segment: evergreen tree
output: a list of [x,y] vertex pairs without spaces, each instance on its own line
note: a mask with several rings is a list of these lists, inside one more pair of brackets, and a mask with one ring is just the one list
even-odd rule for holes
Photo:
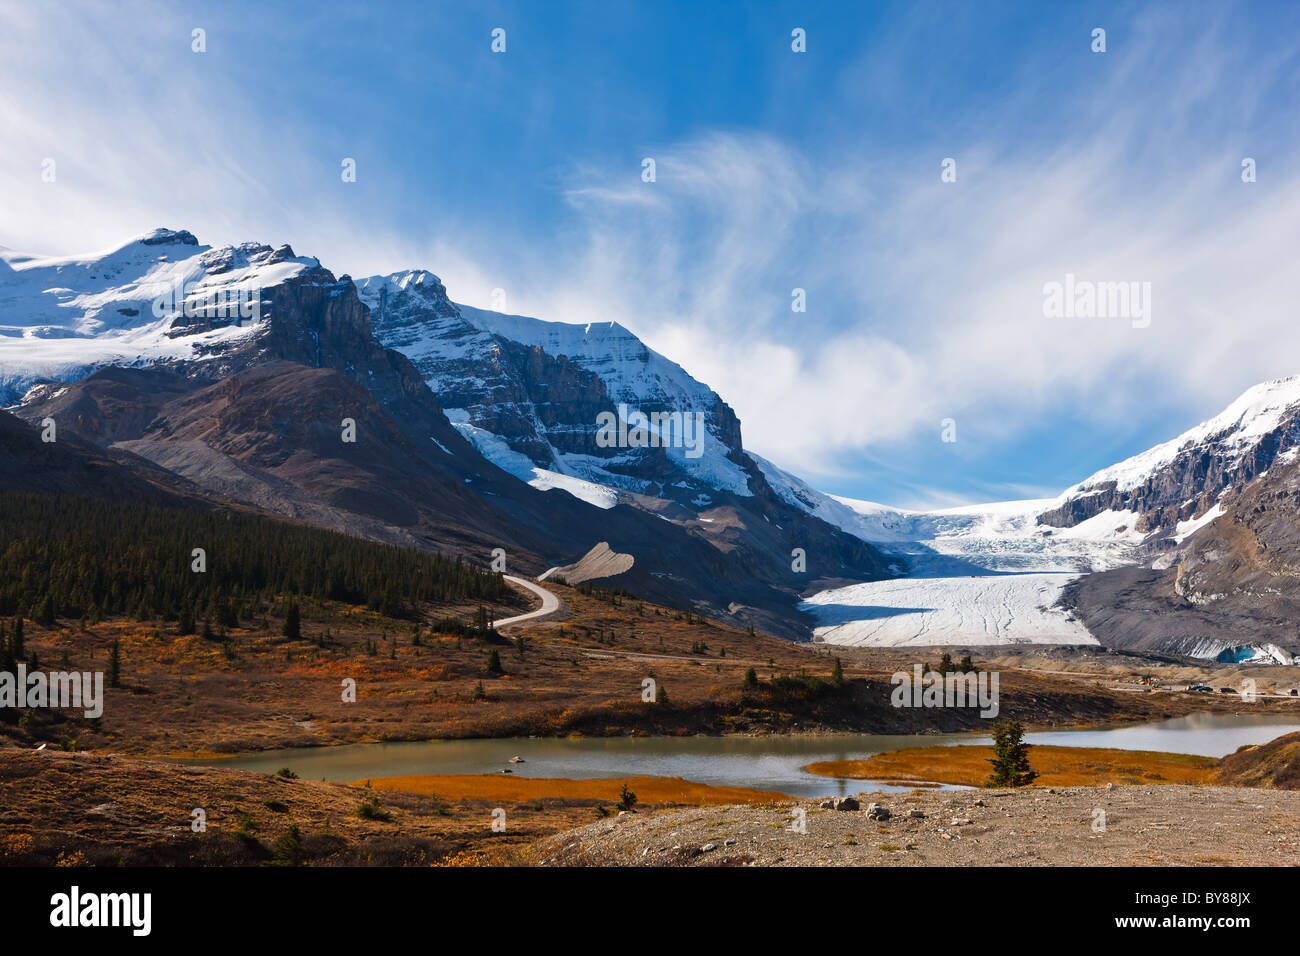
[[946,675],[954,670],[952,657],[950,653],[944,651],[937,669],[941,675]]
[[34,617],[37,622],[48,627],[56,623],[55,609],[52,595],[47,592]]
[[963,673],[970,673],[976,670],[970,655],[966,655],[961,658],[959,665],[959,670]]
[[843,687],[845,680],[843,670],[842,662],[839,657],[835,657],[831,677],[832,683],[837,687]]
[[110,687],[116,688],[120,688],[120,644],[118,639],[115,639],[111,647],[109,659],[108,675]]
[[621,787],[619,800],[616,806],[619,811],[632,811],[638,800],[636,794],[630,790],[625,780]]
[[287,638],[295,640],[301,638],[300,619],[300,609],[297,601],[291,601],[286,612],[282,630],[283,635]]
[[755,668],[749,667],[744,674],[743,687],[747,690],[757,689],[759,683]]
[[993,724],[994,756],[990,761],[993,766],[993,772],[986,784],[991,787],[1017,787],[1029,785],[1039,774],[1030,768],[1028,757],[1029,745],[1023,742],[1023,728],[1019,721],[1008,719],[1000,719]]
[[[107,616],[132,616],[136,619],[178,621],[187,607],[186,619],[205,617],[228,629],[249,616],[249,608],[277,602],[286,594],[363,606],[406,617],[424,603],[493,602],[510,599],[511,590],[500,577],[451,557],[367,541],[342,534],[224,510],[204,511],[52,493],[0,491],[0,616],[26,614],[47,625],[57,618],[84,618],[91,627]],[[211,563],[204,574],[188,573],[188,547],[178,555],[177,541],[205,541],[210,554],[221,553],[230,559]]]
[[238,626],[239,620],[229,600],[224,596],[219,596],[214,603],[213,615],[218,625],[226,628]]
[[492,648],[489,653],[486,668],[487,673],[491,675],[500,675],[505,673],[501,663],[498,649]]

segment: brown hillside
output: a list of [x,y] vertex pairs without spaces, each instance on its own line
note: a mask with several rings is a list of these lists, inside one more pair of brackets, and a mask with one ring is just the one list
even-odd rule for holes
[[1241,786],[1295,790],[1300,789],[1300,731],[1280,737],[1266,744],[1242,747],[1222,760],[1218,779],[1220,783]]

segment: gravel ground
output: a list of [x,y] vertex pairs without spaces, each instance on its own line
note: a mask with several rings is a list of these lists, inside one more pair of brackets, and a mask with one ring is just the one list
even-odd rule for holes
[[[627,814],[541,840],[535,859],[539,865],[734,866],[948,866],[981,865],[1030,866],[1093,865],[1300,865],[1300,792],[1223,787],[1166,785],[1005,790],[929,791],[858,795],[859,809],[831,809],[829,800]],[[797,831],[798,810],[804,811],[805,833]],[[889,814],[871,809],[873,802]]]

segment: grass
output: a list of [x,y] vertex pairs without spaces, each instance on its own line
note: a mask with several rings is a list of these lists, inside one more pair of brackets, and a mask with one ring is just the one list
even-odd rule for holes
[[[792,644],[720,623],[637,602],[615,604],[554,584],[568,609],[567,617],[519,625],[498,641],[433,632],[426,623],[416,646],[409,621],[387,619],[364,608],[332,602],[303,603],[302,638],[287,639],[273,611],[229,628],[226,642],[176,633],[176,623],[112,619],[83,627],[71,620],[47,627],[26,621],[27,646],[46,660],[77,670],[104,670],[112,647],[120,646],[123,688],[106,690],[103,720],[89,721],[72,712],[41,711],[26,726],[0,722],[0,738],[26,748],[75,739],[77,748],[143,755],[208,757],[262,750],[368,742],[486,737],[748,732],[752,726],[780,731],[800,716],[744,698],[741,687],[745,669],[755,665],[764,681],[805,668],[816,675],[830,673],[830,659]],[[648,706],[640,700],[642,680],[651,673],[670,694],[671,705]],[[443,618],[469,619],[477,605],[426,608],[426,622]],[[485,681],[482,666],[491,650],[498,650],[508,673]],[[353,703],[341,700],[341,682],[349,678],[363,691]],[[709,646],[706,669],[689,650],[702,642]],[[527,650],[520,659],[509,642],[524,636]],[[491,693],[475,693],[481,682]]]
[[750,804],[791,799],[780,794],[737,787],[710,786],[672,777],[636,777],[613,779],[528,778],[511,775],[481,774],[473,775],[405,776],[369,779],[372,789],[434,795],[443,800],[479,800],[533,803],[545,798],[617,802],[624,782],[637,794],[638,805],[671,804],[714,805]]
[[[1215,759],[1193,755],[1095,748],[1083,748],[1037,745],[1029,749],[1030,765],[1041,774],[1034,783],[1038,786],[1094,786],[1108,783],[1193,784],[1214,784],[1219,763]],[[893,782],[927,781],[968,786],[983,786],[988,779],[993,751],[991,746],[955,746],[951,747],[908,748],[859,760],[817,762],[806,766],[806,771],[818,775]]]

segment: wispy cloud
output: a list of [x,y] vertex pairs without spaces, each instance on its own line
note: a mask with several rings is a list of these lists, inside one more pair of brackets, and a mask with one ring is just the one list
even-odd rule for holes
[[[1065,111],[1049,137],[1013,132],[1010,120],[960,144],[902,153],[875,142],[847,152],[801,148],[760,133],[713,133],[656,150],[658,182],[640,183],[631,168],[589,174],[568,193],[581,215],[581,255],[547,259],[547,282],[528,283],[532,310],[549,318],[618,318],[717,390],[739,411],[750,446],[806,474],[838,475],[845,456],[883,444],[939,442],[941,418],[977,425],[986,453],[1055,417],[1101,430],[1144,416],[1158,416],[1174,432],[1213,412],[1255,381],[1300,371],[1300,326],[1294,319],[1300,276],[1293,267],[1300,221],[1300,167],[1294,167],[1295,130],[1274,125],[1258,92],[1287,63],[1254,63],[1251,53],[1212,31],[1188,37],[1174,56],[1166,20],[1135,26],[1110,75],[1099,74],[1096,88],[1038,108]],[[1124,319],[1047,319],[1043,313],[1043,285],[1069,273],[1086,280],[1151,282],[1152,324],[1138,329]],[[1260,182],[1243,184],[1239,164],[1246,155],[1260,163]],[[957,158],[958,182],[940,183],[940,158]],[[806,289],[808,312],[791,313],[791,289]],[[1240,87],[1256,91],[1243,101],[1213,97]],[[1060,438],[1077,444],[1086,463],[1087,431]],[[1007,484],[1021,480],[1020,464],[1008,461]]]
[[[871,497],[873,476],[943,502],[997,488],[1050,488],[1041,460],[1072,470],[1062,486],[1101,464],[1098,437],[1121,430],[1164,438],[1214,412],[1254,381],[1300,371],[1299,274],[1293,265],[1300,232],[1300,133],[1289,117],[1300,88],[1295,44],[1277,40],[1288,24],[1204,7],[1110,12],[1110,51],[1088,54],[1083,14],[1027,35],[1016,59],[999,59],[973,42],[930,55],[948,20],[931,10],[910,13],[830,71],[801,120],[698,125],[687,135],[613,143],[599,152],[549,152],[521,166],[547,123],[528,123],[512,165],[473,183],[435,177],[409,142],[457,156],[464,130],[404,116],[406,100],[384,91],[437,84],[451,103],[486,87],[510,97],[497,63],[469,57],[474,67],[388,58],[369,88],[333,79],[310,44],[347,44],[331,27],[283,54],[296,69],[292,93],[242,71],[266,46],[231,48],[237,26],[228,20],[207,60],[138,56],[140,44],[183,51],[191,14],[156,7],[128,45],[120,23],[90,5],[0,9],[0,117],[7,134],[0,160],[0,243],[35,252],[70,253],[102,248],[161,224],[192,229],[206,242],[283,241],[355,276],[419,266],[439,273],[456,299],[487,307],[493,289],[506,289],[509,310],[572,323],[617,320],[720,392],[742,417],[747,445],[842,494]],[[1045,319],[1041,288],[1069,273],[1091,280],[1151,282],[1152,325],[1142,330],[1121,319]],[[338,188],[338,159],[357,152],[363,165],[356,188]],[[609,123],[621,110],[593,101],[550,105],[546,120],[594,105]],[[959,443],[939,455],[940,420],[956,418]],[[43,157],[59,161],[57,187],[38,181]],[[510,214],[514,195],[541,196],[527,216]],[[1240,182],[1242,157],[1258,160],[1259,182]],[[957,159],[957,183],[939,182],[942,158]],[[656,159],[656,182],[641,181],[642,157]],[[805,290],[807,312],[791,312],[793,289]],[[499,195],[490,176],[511,176],[509,195]],[[772,95],[773,110],[791,107],[786,93]],[[964,79],[994,76],[977,89]],[[541,87],[526,102],[549,100]]]

